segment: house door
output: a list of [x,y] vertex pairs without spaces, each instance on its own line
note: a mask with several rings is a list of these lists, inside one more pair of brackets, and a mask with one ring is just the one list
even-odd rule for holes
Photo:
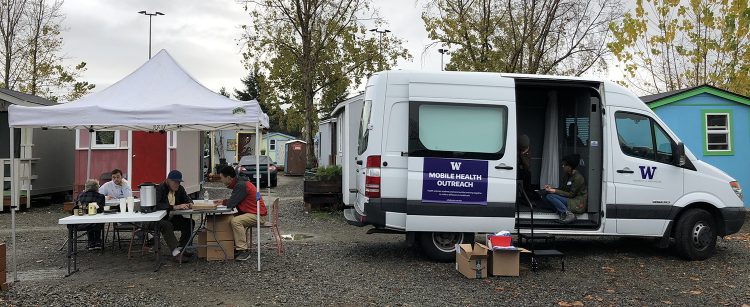
[[239,162],[240,159],[245,156],[254,155],[255,153],[255,138],[254,133],[238,133],[237,150],[237,161]]
[[132,131],[132,163],[131,186],[135,191],[142,182],[151,182],[158,183],[162,181],[166,178],[166,149],[167,143],[166,133],[153,133],[138,131]]

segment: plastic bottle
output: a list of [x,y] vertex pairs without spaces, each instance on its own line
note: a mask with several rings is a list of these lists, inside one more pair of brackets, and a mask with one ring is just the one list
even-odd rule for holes
[[209,193],[206,189],[204,192],[204,201],[208,202],[210,200],[209,195]]

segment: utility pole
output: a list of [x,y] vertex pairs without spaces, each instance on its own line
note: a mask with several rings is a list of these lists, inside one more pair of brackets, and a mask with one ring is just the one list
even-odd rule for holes
[[448,49],[443,48],[439,48],[438,51],[441,55],[440,57],[441,59],[441,71],[445,70],[444,69],[444,65],[443,58],[444,54],[448,53],[449,52]]
[[383,54],[382,45],[383,35],[384,35],[391,32],[390,30],[386,29],[373,28],[373,29],[368,30],[371,32],[375,32],[379,34],[379,43],[380,63],[380,68],[382,71],[383,65]]
[[137,13],[145,15],[149,17],[149,59],[150,59],[152,55],[151,48],[151,41],[152,17],[155,16],[160,16],[165,15],[164,13],[157,11],[153,13],[148,13],[145,11],[140,11]]

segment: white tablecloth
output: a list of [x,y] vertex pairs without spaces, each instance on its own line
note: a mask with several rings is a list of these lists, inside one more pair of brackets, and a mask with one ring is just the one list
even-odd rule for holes
[[60,225],[83,224],[114,223],[152,222],[160,221],[167,213],[165,210],[149,213],[124,213],[102,214],[102,213],[91,216],[87,215],[81,216],[76,216],[74,215],[63,218],[58,221]]

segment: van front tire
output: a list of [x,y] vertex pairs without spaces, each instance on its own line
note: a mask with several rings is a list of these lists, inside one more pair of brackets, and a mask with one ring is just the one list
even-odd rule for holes
[[433,260],[441,262],[450,262],[455,261],[455,244],[466,243],[470,244],[474,242],[474,234],[472,233],[435,232],[421,232],[417,234],[417,240],[422,251],[427,257]]
[[717,230],[714,217],[707,211],[700,209],[692,209],[683,214],[679,220],[675,232],[675,238],[676,248],[679,255],[687,260],[704,260],[710,258],[715,253],[717,238]]

